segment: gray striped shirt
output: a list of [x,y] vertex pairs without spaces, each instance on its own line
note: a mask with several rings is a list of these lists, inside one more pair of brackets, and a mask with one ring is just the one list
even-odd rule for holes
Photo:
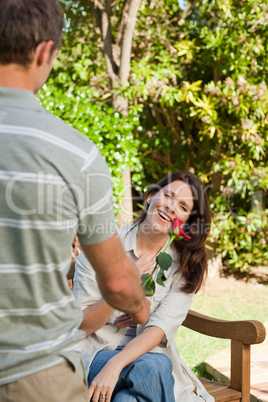
[[82,313],[68,286],[66,277],[71,261],[70,248],[76,233],[82,244],[95,244],[107,240],[115,231],[110,174],[105,163],[94,144],[78,132],[45,110],[30,91],[7,88],[0,88],[0,283],[0,385],[11,382],[40,370],[56,365],[67,359],[76,369],[81,359],[76,347],[77,341],[83,338],[84,333],[78,329],[82,319]]

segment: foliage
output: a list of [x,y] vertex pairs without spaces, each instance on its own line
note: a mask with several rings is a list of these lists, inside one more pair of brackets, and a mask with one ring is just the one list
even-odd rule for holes
[[264,2],[247,0],[239,1],[194,1],[185,14],[174,3],[157,4],[149,11],[145,5],[142,11],[147,16],[143,50],[136,46],[137,53],[132,63],[132,74],[125,95],[135,103],[143,103],[142,123],[147,146],[144,161],[147,179],[155,180],[169,170],[184,169],[196,172],[207,185],[214,217],[214,227],[212,239],[218,243],[223,256],[233,268],[242,269],[249,266],[268,263],[268,253],[264,246],[268,238],[267,209],[268,170],[267,166],[268,124],[267,58],[268,40],[267,25],[268,7]]
[[[119,201],[122,197],[124,189],[121,172],[128,166],[138,172],[143,168],[137,155],[137,149],[136,140],[133,135],[134,129],[139,127],[139,119],[136,115],[134,108],[132,108],[127,118],[122,116],[104,103],[91,103],[92,94],[92,90],[85,86],[74,86],[70,78],[62,73],[58,75],[59,84],[56,79],[50,79],[39,94],[39,98],[46,109],[56,115],[88,137],[95,143],[102,154],[105,158],[112,174],[112,178],[114,190],[114,196],[115,212],[119,209]],[[67,90],[59,87],[63,79],[65,83],[69,81],[69,86]]]
[[[129,163],[137,189],[146,188],[169,171],[180,170],[189,170],[198,174],[207,186],[214,216],[212,240],[219,244],[219,249],[226,260],[234,269],[242,269],[247,266],[267,263],[268,257],[264,245],[268,238],[267,210],[268,180],[267,153],[268,133],[268,72],[267,65],[268,43],[268,6],[263,0],[206,0],[189,2],[186,11],[179,10],[178,0],[142,1],[138,16],[133,40],[131,72],[128,84],[121,89],[121,94],[129,99],[130,113],[127,119],[111,111],[112,89],[105,67],[102,41],[87,0],[62,0],[67,16],[66,34],[56,67],[41,99],[48,108],[94,140],[109,163],[116,185],[116,198],[121,192],[119,173],[124,164]],[[124,2],[113,2],[112,29],[116,33]]]

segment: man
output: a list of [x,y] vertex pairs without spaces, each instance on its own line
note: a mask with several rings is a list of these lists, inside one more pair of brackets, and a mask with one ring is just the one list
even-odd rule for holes
[[79,354],[76,349],[76,344],[85,334],[78,329],[82,320],[82,313],[68,287],[66,277],[71,259],[70,248],[76,233],[86,255],[96,271],[99,286],[104,297],[112,306],[129,314],[139,324],[147,321],[150,303],[145,299],[136,267],[129,261],[115,232],[112,202],[112,190],[108,168],[94,145],[81,134],[44,110],[35,96],[48,77],[61,40],[63,24],[63,14],[56,0],[0,0],[0,243],[0,398],[1,402],[71,401],[78,402],[86,400],[86,388],[84,384]]

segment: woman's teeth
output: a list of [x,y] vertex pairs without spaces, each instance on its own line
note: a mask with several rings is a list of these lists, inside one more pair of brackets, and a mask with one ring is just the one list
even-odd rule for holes
[[169,222],[171,222],[170,218],[161,211],[158,210],[159,215],[164,219]]

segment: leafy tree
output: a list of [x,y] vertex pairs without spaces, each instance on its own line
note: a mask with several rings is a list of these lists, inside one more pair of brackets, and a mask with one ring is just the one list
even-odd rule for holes
[[191,170],[198,174],[208,185],[214,216],[213,240],[219,242],[219,249],[232,267],[240,269],[246,266],[267,263],[268,253],[264,246],[268,234],[267,215],[267,140],[267,59],[268,39],[267,26],[268,6],[262,1],[215,1],[194,1],[184,13],[172,2],[159,2],[150,11],[145,7],[147,31],[140,27],[140,32],[146,32],[142,49],[136,47],[137,54],[133,61],[129,86],[125,93],[132,101],[143,105],[142,121],[147,147],[143,161],[147,179],[155,179],[169,170],[182,169]]
[[[186,10],[180,10],[177,0],[141,0],[132,39],[131,35],[125,37],[132,52],[130,70],[126,69],[126,78],[120,81],[119,77],[122,55],[118,49],[122,40],[124,17],[129,10],[131,1],[100,2],[87,0],[63,1],[68,23],[61,54],[52,79],[48,83],[42,100],[60,116],[66,116],[69,122],[94,139],[109,162],[116,182],[116,198],[122,193],[122,183],[119,172],[129,165],[136,188],[140,190],[170,171],[181,169],[189,170],[199,175],[207,184],[214,216],[213,240],[219,243],[219,249],[228,263],[234,268],[241,269],[246,266],[267,263],[268,253],[264,246],[268,239],[267,208],[268,170],[267,166],[268,82],[267,64],[268,42],[268,8],[266,3],[260,0],[218,0],[188,1]],[[128,113],[115,115],[120,108],[115,105],[115,98],[122,105],[128,105]],[[105,16],[110,30],[105,31],[100,23]],[[92,123],[91,115],[97,117],[103,124]],[[109,52],[104,33],[109,31]],[[113,69],[114,76],[109,72],[108,61]],[[119,161],[117,151],[120,147],[121,161]],[[113,134],[110,142],[109,134],[112,130]]]
[[[132,133],[141,129],[137,113],[141,107],[128,107],[128,103],[124,102],[125,110],[115,102],[119,100],[113,96],[113,88],[117,85],[112,83],[107,73],[104,54],[100,49],[102,42],[102,34],[96,23],[88,1],[83,0],[76,2],[66,0],[62,2],[66,16],[66,33],[64,34],[62,47],[58,58],[55,63],[51,77],[39,95],[39,99],[47,109],[78,129],[96,143],[106,160],[111,171],[114,188],[114,197],[115,209],[117,213],[122,209],[119,204],[125,192],[125,185],[123,178],[126,171],[131,170],[141,172],[142,166],[138,156],[138,141]],[[132,179],[134,183],[140,182],[139,176],[133,175]],[[123,209],[130,207],[123,203]]]

